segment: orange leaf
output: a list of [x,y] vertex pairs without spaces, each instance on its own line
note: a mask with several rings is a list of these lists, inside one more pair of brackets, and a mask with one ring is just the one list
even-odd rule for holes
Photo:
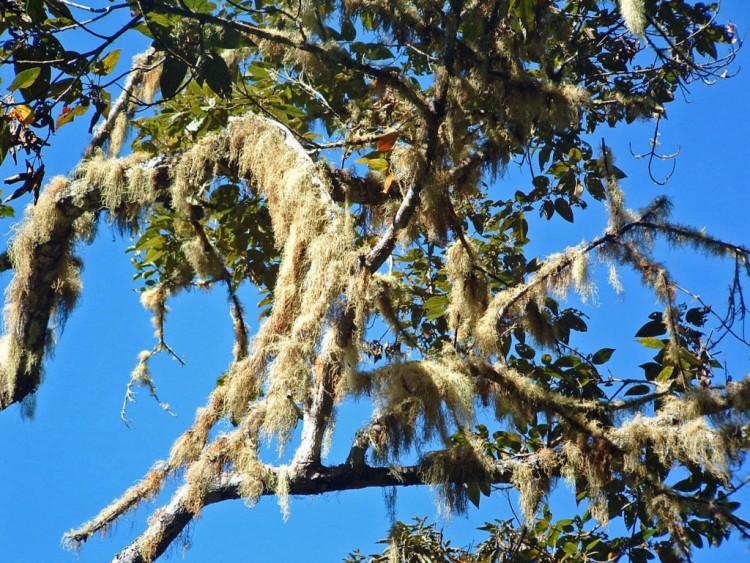
[[388,194],[392,185],[394,182],[398,182],[398,177],[394,174],[389,174],[385,180],[384,184],[383,193]]
[[397,131],[393,131],[383,135],[378,139],[377,144],[377,150],[382,152],[386,152],[391,150],[399,136]]

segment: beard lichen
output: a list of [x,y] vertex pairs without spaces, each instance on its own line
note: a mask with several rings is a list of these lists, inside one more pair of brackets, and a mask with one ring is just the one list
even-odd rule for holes
[[446,252],[446,272],[451,285],[450,300],[446,312],[450,329],[456,333],[458,339],[465,339],[473,334],[477,321],[485,312],[489,299],[489,292],[486,278],[477,266],[475,249],[468,244],[464,245],[461,241],[455,241]]
[[438,436],[445,444],[450,443],[450,430],[453,426],[470,424],[474,418],[474,383],[464,364],[457,358],[446,357],[439,361],[424,360],[392,364],[365,374],[370,380],[369,391],[372,395],[377,410],[372,419],[380,425],[379,456],[395,457],[415,446],[419,447]]
[[4,319],[3,354],[0,367],[1,377],[0,394],[3,403],[10,403],[16,391],[19,376],[30,379],[32,391],[40,381],[43,355],[50,350],[54,343],[55,325],[62,326],[78,300],[82,287],[80,278],[81,262],[73,253],[74,243],[79,236],[87,237],[91,230],[92,216],[78,217],[72,221],[58,212],[57,201],[69,188],[69,181],[62,176],[51,180],[36,204],[27,206],[24,218],[15,229],[15,235],[8,248],[8,256],[14,270],[14,276],[6,291],[6,302],[3,313]]
[[459,442],[439,451],[431,452],[425,455],[420,463],[422,478],[424,482],[433,486],[437,494],[439,511],[449,518],[453,513],[464,514],[467,508],[467,486],[490,482],[494,471],[494,459],[485,453],[483,443],[476,435],[463,433]]
[[645,8],[645,0],[618,0],[620,12],[626,26],[631,33],[638,36],[643,36],[648,23]]

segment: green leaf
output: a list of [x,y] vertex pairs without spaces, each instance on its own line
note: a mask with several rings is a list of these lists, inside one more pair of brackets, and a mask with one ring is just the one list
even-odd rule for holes
[[665,343],[661,340],[657,338],[653,337],[644,337],[642,338],[638,338],[637,341],[647,348],[657,349],[661,349],[665,347]]
[[44,0],[26,0],[26,14],[30,17],[34,24],[40,24],[44,22],[47,18]]
[[567,221],[573,223],[574,221],[574,216],[572,211],[567,201],[563,198],[559,198],[555,200],[554,205],[555,209],[560,216]]
[[160,78],[160,88],[163,99],[168,99],[174,97],[179,90],[187,73],[188,68],[185,63],[171,56],[167,56],[163,64],[163,68]]
[[602,348],[595,353],[592,358],[592,363],[596,365],[600,365],[606,363],[611,357],[615,350],[616,349],[610,348]]
[[574,147],[569,150],[568,154],[569,160],[574,163],[576,163],[580,161],[583,157],[582,153],[579,149]]
[[18,73],[8,88],[9,93],[18,89],[27,88],[34,84],[41,72],[41,67],[32,67]]
[[[8,205],[4,205],[0,204],[0,218],[14,218],[15,216],[15,212],[14,208]],[[0,194],[1,196],[1,191]]]
[[271,79],[272,76],[268,69],[262,66],[259,62],[254,62],[249,66],[248,70],[253,77],[257,80],[262,80]]
[[56,128],[58,129],[64,125],[73,121],[75,117],[80,116],[86,113],[88,106],[78,105],[72,108],[68,108],[68,106],[65,106],[56,121]]
[[448,304],[449,300],[447,295],[437,295],[429,298],[424,304],[424,309],[426,313],[425,318],[428,320],[432,320],[441,317],[445,314],[445,310]]
[[367,165],[371,170],[382,171],[386,171],[389,167],[389,163],[387,159],[383,158],[383,153],[379,151],[373,151],[356,160],[355,163]]
[[207,0],[184,0],[185,6],[192,11],[197,13],[208,14],[212,12],[216,9],[216,4]]
[[232,78],[228,66],[221,56],[213,52],[209,52],[204,57],[200,70],[200,75],[206,82],[211,90],[221,97],[226,99],[231,97],[232,87]]
[[669,380],[672,377],[675,367],[670,365],[663,368],[656,378],[656,382],[663,383]]
[[467,483],[466,486],[466,491],[467,497],[470,501],[475,507],[479,508],[481,496],[481,492],[479,487],[477,483]]

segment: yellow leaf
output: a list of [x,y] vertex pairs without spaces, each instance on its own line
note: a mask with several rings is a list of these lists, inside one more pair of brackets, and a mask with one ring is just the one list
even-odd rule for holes
[[389,168],[389,163],[387,159],[378,157],[370,157],[366,156],[356,160],[355,162],[359,164],[363,164],[367,166],[372,170],[381,171],[385,171]]
[[103,75],[109,75],[114,69],[119,59],[121,50],[119,49],[115,49],[103,58],[99,63],[101,67]]
[[32,108],[24,104],[18,104],[9,110],[8,115],[12,118],[17,120],[23,124],[28,125],[34,122],[35,118],[34,112]]

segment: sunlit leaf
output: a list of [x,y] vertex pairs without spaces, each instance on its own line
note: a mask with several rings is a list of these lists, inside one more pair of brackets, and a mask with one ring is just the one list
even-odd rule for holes
[[655,349],[662,349],[667,345],[663,341],[657,338],[653,337],[643,337],[636,340],[641,343],[644,347]]
[[23,104],[19,104],[14,106],[9,110],[7,115],[11,118],[17,120],[25,125],[29,125],[35,121],[35,113],[33,109],[27,105]]
[[108,75],[114,70],[117,63],[119,59],[121,53],[121,49],[115,49],[108,54],[102,59],[98,62],[98,74],[104,75]]
[[27,88],[34,84],[34,83],[39,76],[41,71],[41,67],[32,67],[18,73],[8,88],[9,93],[18,89]]

